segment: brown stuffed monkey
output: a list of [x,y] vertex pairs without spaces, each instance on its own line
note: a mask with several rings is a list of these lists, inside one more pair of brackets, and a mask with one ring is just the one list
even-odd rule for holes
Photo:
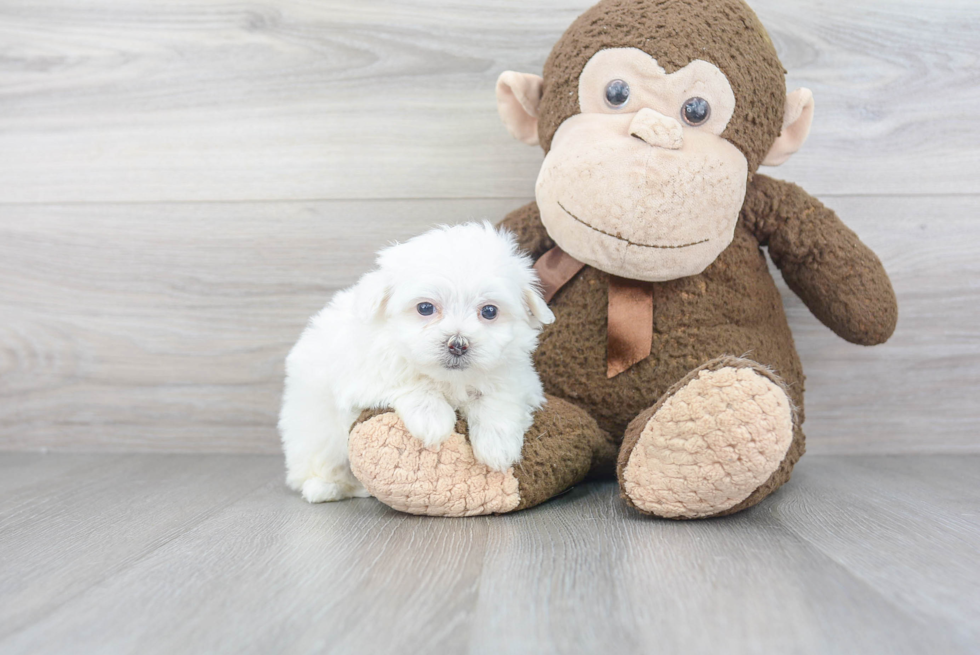
[[363,417],[350,436],[351,469],[373,495],[394,508],[412,513],[455,516],[507,512],[539,504],[586,478],[617,475],[625,502],[645,513],[672,518],[719,517],[754,505],[787,481],[804,448],[803,417],[804,377],[779,294],[767,267],[763,245],[789,285],[820,321],[846,340],[866,346],[886,342],[897,325],[896,297],[880,261],[833,213],[799,187],[757,174],[758,166],[782,164],[804,144],[813,116],[813,95],[805,88],[786,94],[784,71],[765,29],[743,0],[604,0],[580,16],[553,47],[542,76],[505,72],[497,83],[498,109],[510,133],[525,143],[542,146],[546,154],[536,185],[536,201],[512,213],[500,224],[517,234],[521,247],[534,258],[556,320],[544,333],[534,360],[549,397],[526,436],[520,465],[506,472],[491,472],[472,458],[463,423],[439,451],[424,449],[389,411]]

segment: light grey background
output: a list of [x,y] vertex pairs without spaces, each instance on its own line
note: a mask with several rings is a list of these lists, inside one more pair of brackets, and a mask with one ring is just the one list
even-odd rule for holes
[[[284,356],[310,314],[369,267],[376,248],[437,223],[500,217],[531,199],[541,152],[511,140],[495,115],[494,81],[505,68],[539,73],[553,41],[592,0],[262,2],[1,0],[0,22],[0,449],[277,452],[275,422]],[[871,350],[847,344],[822,327],[788,291],[785,300],[808,377],[808,450],[818,453],[978,452],[980,343],[980,6],[973,0],[857,0],[845,3],[757,0],[752,3],[774,39],[793,86],[809,86],[817,98],[816,122],[808,145],[789,165],[767,172],[800,183],[830,206],[881,255],[900,297],[901,320],[892,342]]]

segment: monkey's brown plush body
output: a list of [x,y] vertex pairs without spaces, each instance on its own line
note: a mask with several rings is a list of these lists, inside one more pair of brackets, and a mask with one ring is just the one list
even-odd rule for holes
[[728,515],[755,504],[784,483],[804,450],[803,411],[804,377],[779,294],[766,265],[764,246],[790,286],[824,324],[849,341],[869,345],[885,342],[894,329],[898,311],[891,285],[877,257],[829,210],[796,186],[754,173],[761,163],[780,164],[803,144],[812,114],[812,96],[805,89],[786,95],[781,66],[766,33],[742,0],[604,0],[578,19],[555,46],[542,78],[505,72],[498,87],[501,114],[513,134],[529,143],[543,143],[547,154],[537,186],[537,201],[512,213],[502,223],[539,264],[557,321],[545,330],[534,360],[550,399],[527,434],[520,464],[507,472],[492,472],[474,460],[465,439],[465,423],[443,450],[422,448],[391,413],[368,416],[351,432],[351,468],[372,494],[398,510],[435,515],[465,515],[506,512],[538,504],[587,477],[618,476],[625,501],[642,512],[675,519]]

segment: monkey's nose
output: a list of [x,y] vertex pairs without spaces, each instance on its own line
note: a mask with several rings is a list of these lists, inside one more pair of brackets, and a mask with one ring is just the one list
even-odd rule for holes
[[468,341],[460,335],[455,335],[449,339],[447,343],[447,347],[450,353],[455,356],[461,356],[467,352],[468,348]]
[[652,146],[673,150],[680,149],[683,145],[683,131],[679,121],[664,115],[650,108],[643,108],[637,112],[630,124],[629,131],[630,135],[638,138]]

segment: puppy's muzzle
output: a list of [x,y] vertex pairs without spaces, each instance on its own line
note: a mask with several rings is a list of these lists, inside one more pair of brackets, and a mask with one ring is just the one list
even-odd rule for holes
[[449,339],[447,343],[447,348],[450,354],[456,357],[461,357],[468,351],[469,345],[468,341],[460,335],[455,335]]

